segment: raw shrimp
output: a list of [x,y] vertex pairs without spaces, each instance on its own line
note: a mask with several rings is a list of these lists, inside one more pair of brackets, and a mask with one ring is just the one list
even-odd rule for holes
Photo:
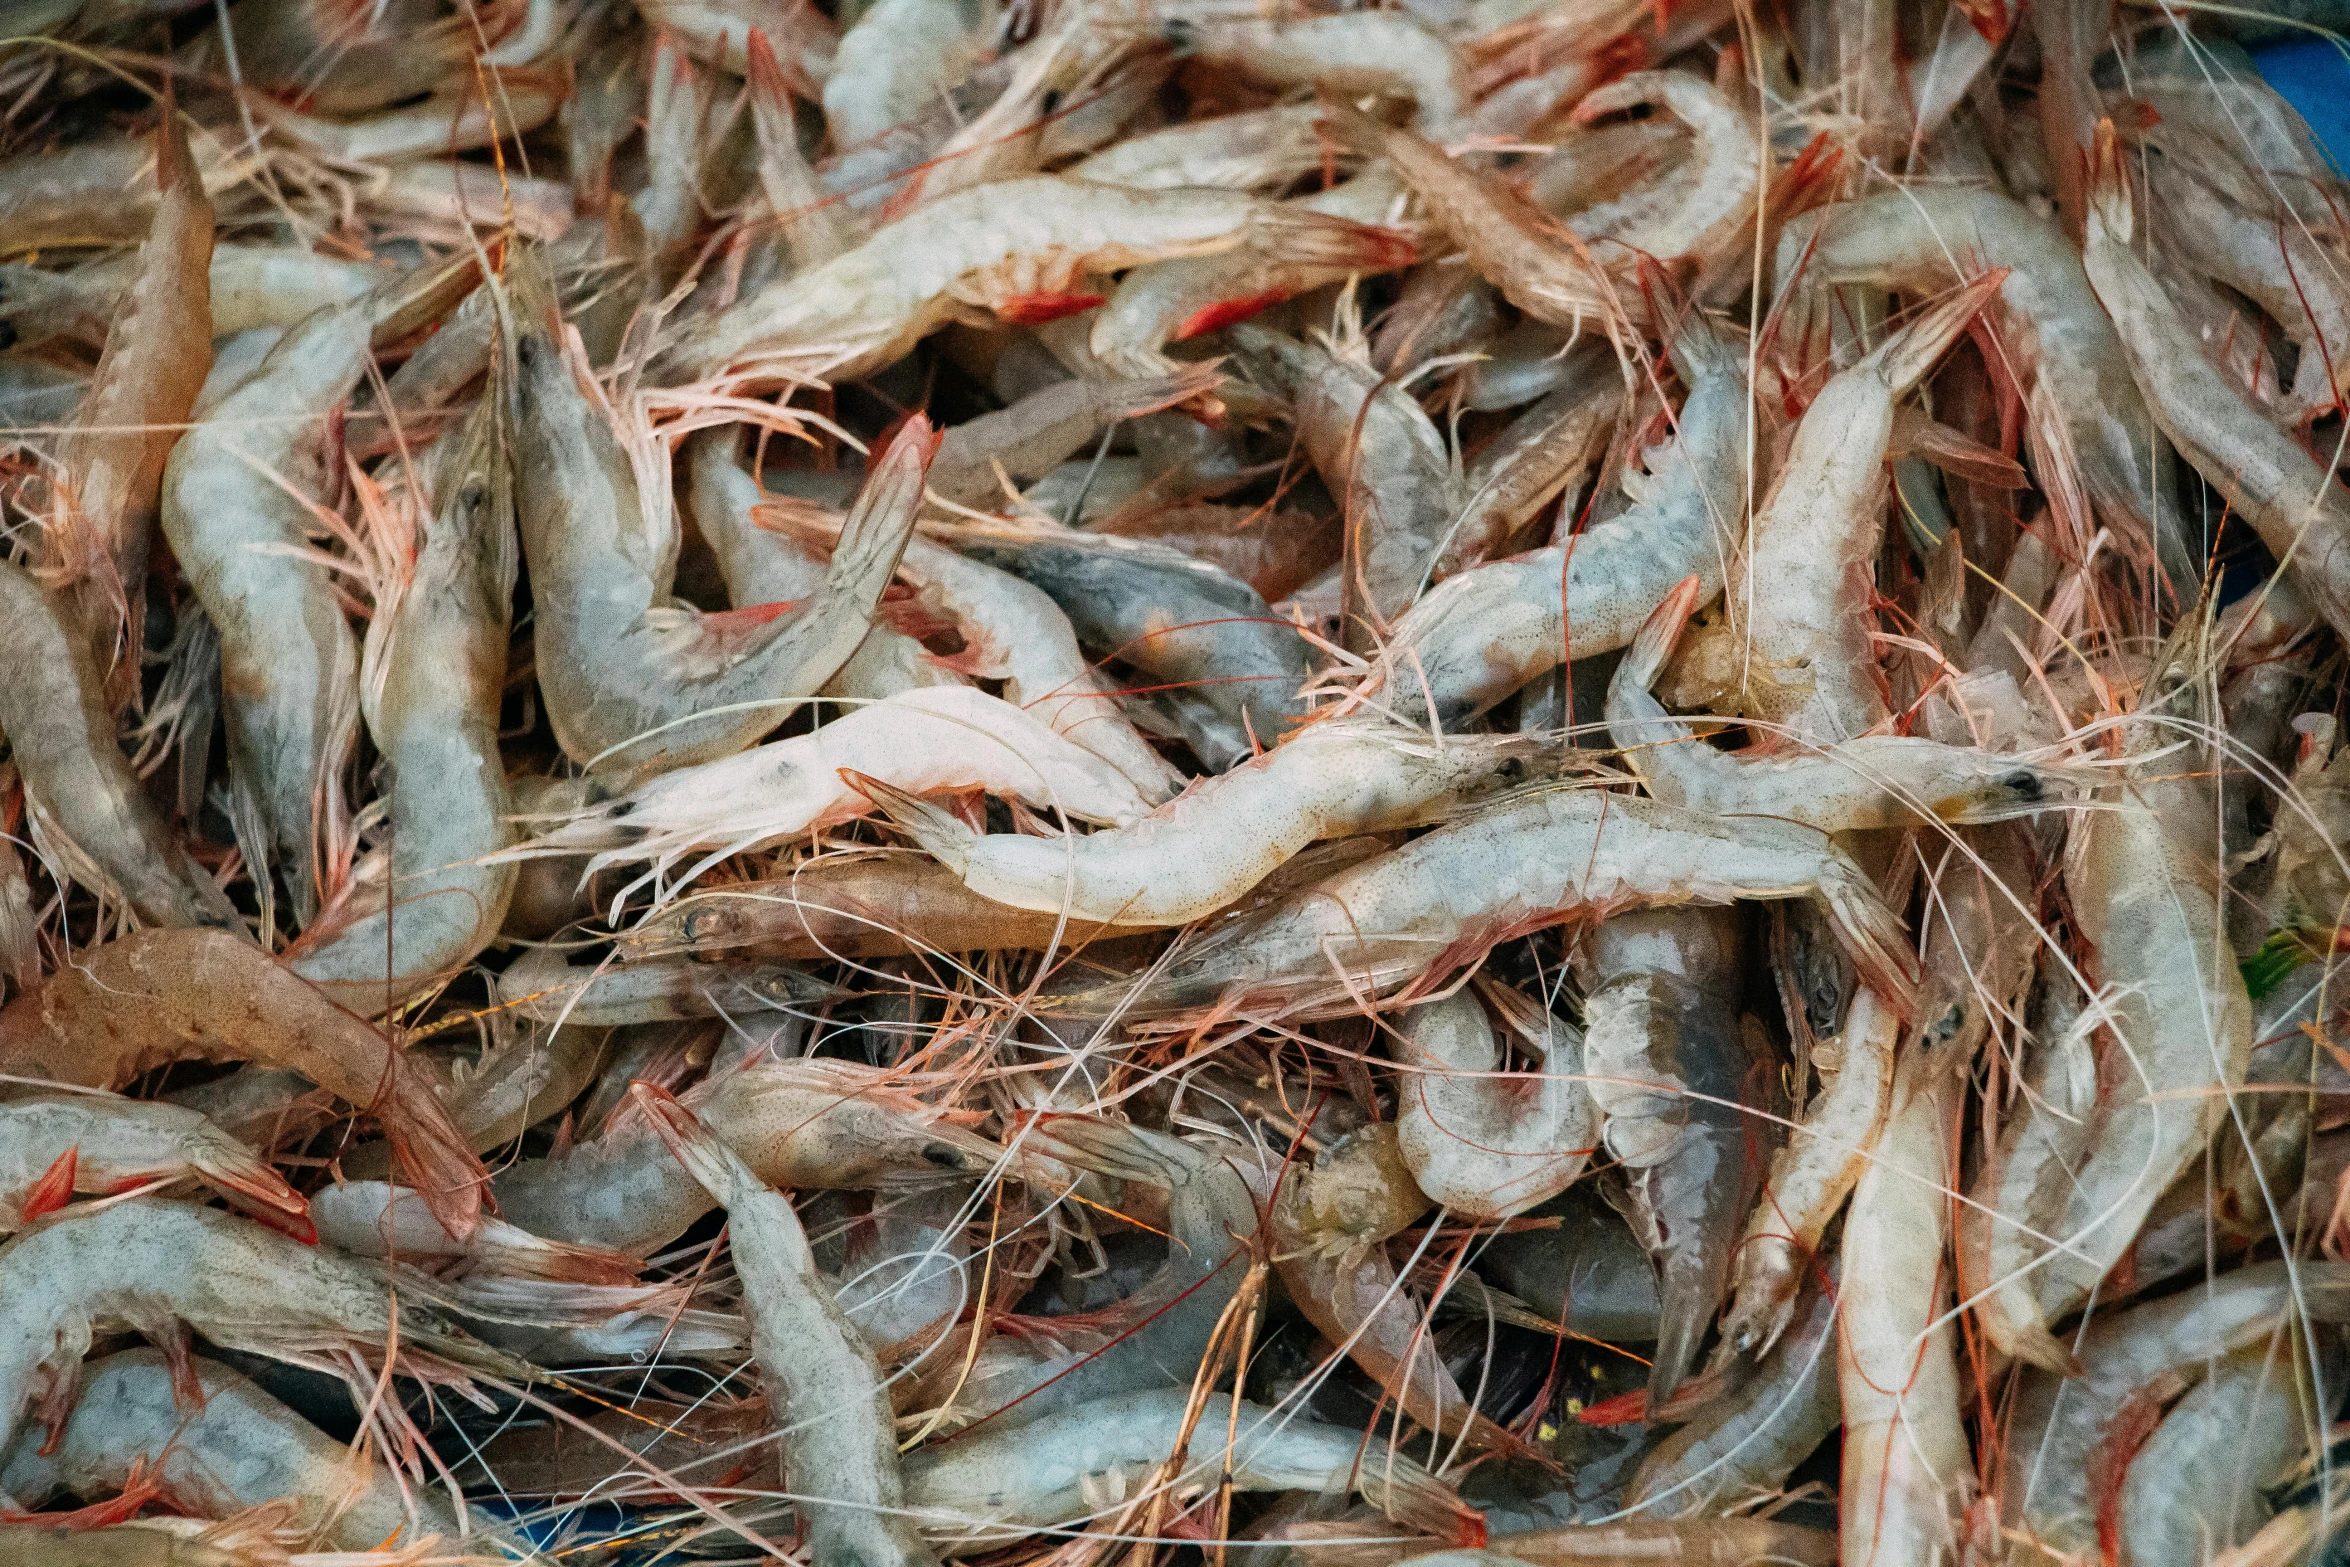
[[634,1259],[619,1254],[547,1240],[496,1218],[484,1218],[463,1242],[450,1238],[414,1191],[373,1181],[352,1181],[321,1188],[311,1199],[310,1212],[320,1238],[336,1249],[357,1256],[388,1258],[406,1264],[519,1277],[618,1285],[634,1282],[641,1267]]
[[[89,630],[68,601],[44,590],[14,562],[0,562],[0,645],[4,645],[11,674],[0,682],[0,727],[23,785],[35,840],[78,882],[125,904],[141,921],[160,926],[237,927],[237,913],[213,878],[190,859],[116,742],[114,715],[105,697]],[[111,652],[112,632],[101,637]]]
[[1701,300],[1717,295],[1725,284],[1744,284],[1760,170],[1765,165],[1751,115],[1714,84],[1684,70],[1638,71],[1595,89],[1576,104],[1572,117],[1579,125],[1643,106],[1671,116],[1687,128],[1688,144],[1665,177],[1643,183],[1622,195],[1562,214],[1571,230],[1592,244],[1594,255],[1604,262],[1647,256],[1667,263],[1686,262],[1697,272],[1696,291]]
[[1017,707],[968,687],[920,689],[861,707],[809,734],[660,776],[615,801],[588,808],[514,852],[540,854],[600,850],[590,865],[647,860],[664,867],[697,847],[710,848],[709,861],[855,819],[874,809],[872,800],[842,774],[873,778],[910,793],[979,789],[1020,799],[1036,809],[1096,822],[1125,822],[1143,815],[1149,807],[1125,775]]
[[[1210,1392],[1200,1399],[1195,1418],[1187,1390],[1163,1389],[1103,1398],[1009,1430],[985,1428],[919,1451],[906,1461],[906,1498],[928,1531],[965,1547],[1002,1542],[1042,1529],[1064,1530],[1141,1500],[1153,1482],[1173,1493],[1175,1508],[1223,1484],[1242,1492],[1294,1490],[1323,1496],[1352,1489],[1407,1528],[1473,1544],[1485,1539],[1483,1517],[1450,1487],[1400,1453],[1364,1448],[1362,1433]],[[1188,1446],[1178,1458],[1175,1450],[1188,1431]]]
[[785,0],[642,0],[641,10],[649,26],[680,36],[697,60],[741,77],[747,69],[746,41],[763,36],[807,75],[822,82],[834,71],[839,39],[829,18],[821,11]]
[[652,764],[670,768],[725,756],[758,739],[831,679],[861,643],[911,530],[934,441],[927,421],[916,415],[874,464],[815,603],[794,619],[707,616],[663,604],[673,539],[666,524],[667,492],[645,495],[610,411],[585,389],[592,380],[562,324],[543,268],[529,261],[515,269],[517,513],[536,604],[536,663],[551,725],[568,756],[592,770],[614,771]]
[[1431,712],[1444,729],[1458,728],[1537,677],[1569,660],[1626,646],[1678,581],[1696,573],[1702,598],[1718,592],[1747,494],[1746,434],[1751,411],[1743,359],[1702,316],[1692,316],[1673,339],[1668,352],[1687,389],[1674,445],[1650,452],[1634,505],[1616,518],[1560,544],[1471,569],[1436,585],[1401,619],[1367,686],[1392,712],[1415,722]]
[[[2080,258],[2059,228],[2007,197],[1985,190],[1920,185],[1790,219],[1780,238],[1775,274],[1783,288],[1798,268],[1819,285],[1868,285],[1922,295],[1939,293],[1988,268],[2003,272],[1992,314],[2017,373],[2065,430],[2081,484],[2101,514],[2124,521],[2135,536],[2152,541],[2162,569],[2183,593],[2203,575],[2202,551],[2189,540],[2175,501],[2174,460],[2158,440],[2115,327],[2088,287]],[[1796,319],[1786,328],[1800,338],[1803,324]]]
[[854,248],[864,233],[840,205],[829,198],[801,151],[788,85],[767,34],[755,30],[749,35],[747,55],[748,97],[754,119],[760,189],[794,260],[803,268],[821,266]]
[[1793,1471],[1835,1430],[1841,1419],[1835,1335],[1838,1304],[1832,1260],[1820,1285],[1807,1289],[1788,1330],[1742,1386],[1711,1398],[1643,1460],[1624,1496],[1625,1505],[1672,1515],[1698,1515],[1753,1492],[1779,1490]]
[[[156,143],[155,177],[159,198],[148,235],[109,309],[105,344],[90,387],[55,453],[61,502],[43,524],[42,550],[55,569],[53,588],[69,585],[72,633],[87,644],[89,668],[108,695],[105,712],[121,709],[137,683],[148,559],[164,466],[204,383],[216,331],[209,286],[214,219],[182,127],[167,97]],[[47,651],[18,667],[41,668],[57,656]],[[17,607],[6,618],[21,621],[26,611]]]
[[1445,140],[1456,134],[1470,94],[1464,71],[1448,41],[1406,11],[1369,11],[1278,19],[1204,9],[1195,14],[1170,16],[1164,28],[1167,39],[1183,53],[1279,86],[1314,86],[1340,98],[1379,93],[1410,97],[1416,105],[1415,121],[1432,137]]
[[1770,733],[1819,744],[1848,740],[1870,730],[1888,716],[1887,698],[1871,644],[1870,567],[1881,547],[1887,487],[1885,464],[1897,403],[1925,375],[2005,280],[2005,272],[1981,276],[1930,308],[1820,390],[1797,427],[1787,457],[1757,513],[1726,583],[1728,623],[1743,675],[1745,713],[1770,723]]
[[1100,937],[1139,933],[1148,927],[1112,927],[1059,914],[1014,910],[967,888],[958,875],[924,853],[887,851],[825,856],[769,882],[740,884],[690,896],[652,915],[622,937],[623,949],[643,959],[681,953],[703,961],[731,961],[738,956],[800,960],[1026,948],[1080,948]]
[[1070,177],[1098,183],[1150,189],[1205,187],[1262,192],[1278,190],[1324,167],[1325,145],[1317,130],[1324,111],[1316,104],[1293,104],[1231,113],[1129,137],[1069,168]]
[[1058,839],[976,833],[945,812],[903,796],[878,800],[895,821],[975,891],[999,903],[1042,912],[1067,911],[1073,919],[1131,926],[1188,924],[1232,903],[1317,839],[1394,830],[1442,819],[1466,801],[1523,780],[1535,759],[1535,744],[1518,736],[1462,736],[1436,742],[1385,723],[1354,718],[1313,723],[1265,754],[1195,786],[1149,815],[1116,830]]
[[1103,428],[1177,406],[1211,393],[1217,381],[1213,371],[1202,367],[1186,367],[1165,375],[1103,380],[1074,379],[1041,388],[1007,407],[947,428],[927,478],[931,493],[963,506],[979,509],[1002,494],[998,470],[1023,483],[1034,481],[1090,446]]
[[561,948],[550,947],[522,955],[496,978],[500,1003],[519,1015],[539,1021],[594,1028],[772,1011],[820,1004],[835,994],[834,987],[801,969],[782,964],[750,962],[718,964],[671,960],[572,966]]
[[394,580],[382,585],[362,655],[360,704],[385,775],[379,796],[391,809],[390,877],[381,907],[358,892],[327,911],[287,956],[291,970],[356,1010],[385,1013],[423,989],[453,976],[499,933],[512,892],[516,867],[490,858],[512,841],[511,806],[497,740],[517,561],[509,455],[507,377],[500,369],[468,422],[430,466],[439,503],[412,558],[394,561]]
[[972,525],[954,529],[951,541],[980,560],[1012,572],[1048,592],[1068,617],[1081,643],[1154,676],[1186,740],[1210,772],[1221,772],[1283,738],[1291,722],[1307,715],[1298,693],[1308,675],[1306,642],[1245,583],[1174,548],[1141,540],[1045,529]]
[[0,1228],[15,1230],[66,1203],[76,1192],[115,1193],[158,1180],[196,1178],[254,1217],[304,1239],[311,1238],[305,1203],[261,1156],[193,1110],[174,1105],[94,1095],[37,1094],[0,1101]]
[[[2193,1289],[2092,1321],[2077,1338],[2079,1374],[2070,1378],[2043,1371],[2027,1372],[2017,1398],[2007,1443],[2001,1516],[2045,1546],[2061,1551],[2097,1551],[2108,1501],[2098,1493],[2102,1483],[2118,1485],[2120,1465],[2166,1398],[2238,1349],[2297,1338],[2288,1324],[2338,1324],[2350,1315],[2350,1264],[2272,1261],[2241,1268]],[[2294,1379],[2298,1372],[2278,1363],[2273,1374]],[[2228,1439],[2240,1447],[2246,1434],[2238,1429]]]
[[78,1400],[46,1446],[22,1435],[0,1468],[0,1490],[34,1507],[61,1493],[92,1501],[118,1494],[137,1476],[160,1486],[159,1499],[192,1515],[218,1517],[283,1499],[293,1505],[292,1525],[330,1548],[360,1552],[437,1533],[447,1541],[460,1534],[459,1510],[429,1490],[404,1486],[387,1469],[364,1462],[243,1376],[213,1361],[198,1359],[174,1367],[169,1356],[155,1349],[131,1349],[95,1361],[82,1371]]
[[1567,379],[1530,406],[1474,457],[1461,479],[1462,504],[1434,564],[1438,579],[1512,553],[1511,546],[1552,500],[1573,495],[1604,450],[1624,409],[1623,387],[1611,354],[1570,354]]
[[0,1013],[0,1070],[67,1084],[117,1089],[157,1066],[180,1060],[258,1060],[298,1071],[382,1123],[404,1184],[421,1191],[451,1235],[465,1236],[480,1213],[484,1172],[433,1091],[429,1074],[370,1026],[239,938],[217,931],[177,930],[137,934],[87,950]]
[[1761,756],[1726,753],[1707,743],[1690,720],[1672,718],[1650,692],[1700,592],[1694,576],[1675,589],[1635,640],[1612,677],[1605,707],[1611,737],[1654,798],[1706,813],[1777,816],[1832,832],[1907,826],[1924,819],[1946,822],[1990,822],[2064,807],[2070,795],[2095,782],[2093,773],[1918,737],[1868,734],[1804,750],[1785,748]]
[[1499,942],[1576,916],[1647,903],[1680,904],[1818,896],[1860,971],[1898,1001],[1914,987],[1914,955],[1865,874],[1820,833],[1763,819],[1711,819],[1647,801],[1553,786],[1498,803],[1217,928],[1138,982],[1114,980],[1047,994],[1040,1006],[1087,1013],[1116,1009],[1128,1017],[1148,1018],[1205,1008],[1271,1018],[1348,1011],[1398,990],[1407,1002]]
[[1875,988],[1863,988],[1853,997],[1840,1035],[1813,1060],[1820,1078],[1787,1145],[1774,1156],[1764,1189],[1735,1251],[1734,1296],[1722,1322],[1723,1337],[1743,1353],[1765,1354],[1789,1324],[1804,1276],[1828,1226],[1863,1173],[1889,1113],[1901,1021],[1899,1004]]
[[1370,651],[1428,581],[1461,507],[1460,479],[1443,436],[1415,400],[1363,359],[1341,355],[1245,323],[1230,330],[1233,342],[1289,400],[1297,437],[1347,520],[1347,546],[1342,572],[1341,636],[1349,652]]
[[2122,351],[2156,425],[2259,537],[2330,625],[2350,635],[2350,496],[2344,496],[2330,472],[2275,426],[2213,367],[2158,282],[2129,248],[2134,226],[2133,202],[2109,125],[2100,127],[2094,197],[2083,255],[2090,280],[2119,334]]
[[630,1095],[670,1151],[713,1200],[728,1209],[731,1260],[741,1280],[753,1355],[769,1388],[770,1416],[777,1430],[783,1467],[797,1493],[794,1512],[815,1556],[876,1567],[937,1562],[904,1509],[908,1489],[900,1470],[892,1408],[871,1351],[819,1273],[790,1200],[771,1188],[718,1136],[673,1098],[641,1083]]
[[822,266],[775,283],[683,332],[652,369],[672,381],[716,377],[749,381],[787,369],[839,381],[861,378],[903,356],[920,338],[952,319],[986,309],[1014,323],[1046,321],[1098,303],[1101,296],[1085,291],[1085,278],[1175,256],[1199,255],[1232,248],[1252,236],[1300,246],[1345,230],[1338,220],[1233,192],[1199,190],[1144,191],[1036,176],[956,191],[878,230],[863,245]]
[[985,16],[984,9],[970,0],[877,0],[843,33],[822,95],[826,124],[835,142],[843,148],[870,141],[916,116],[971,68],[983,44],[975,35]]
[[238,840],[260,881],[271,864],[279,870],[298,922],[314,915],[327,880],[317,829],[340,818],[339,779],[359,720],[359,649],[324,567],[302,552],[314,521],[308,500],[333,481],[330,414],[365,371],[372,336],[396,337],[438,317],[473,280],[471,259],[423,274],[394,279],[348,305],[321,310],[287,333],[258,369],[177,442],[164,474],[162,529],[220,638],[223,700],[240,822]]
[[1542,1062],[1538,1075],[1504,1075],[1496,1033],[1478,996],[1465,990],[1407,1013],[1391,1046],[1399,1068],[1396,1129],[1404,1161],[1419,1187],[1443,1207],[1477,1221],[1503,1220],[1544,1202],[1578,1178],[1599,1142],[1599,1111],[1584,1079],[1583,1037],[1539,1003],[1496,987],[1488,990],[1515,1038]]
[[[988,1172],[1005,1156],[1002,1147],[955,1124],[879,1069],[836,1059],[763,1060],[688,1093],[687,1106],[766,1181],[788,1189],[909,1185]],[[493,1183],[501,1211],[510,1222],[541,1236],[633,1255],[645,1255],[680,1234],[711,1206],[711,1199],[682,1171],[643,1122],[632,1120],[558,1157],[520,1161],[500,1171]]]
[[[0,229],[9,252],[38,251],[64,246],[141,242],[150,234],[162,187],[150,179],[157,154],[154,145],[140,138],[108,137],[49,152],[10,157],[0,168]],[[207,194],[216,194],[250,176],[252,166],[235,157],[212,135],[198,130],[189,140]]]
[[[1068,618],[1046,592],[1018,577],[920,537],[909,541],[899,572],[921,595],[925,608],[940,611],[953,620],[965,646],[953,662],[970,674],[1001,680],[1004,700],[1015,704],[1125,776],[1146,803],[1159,804],[1182,787],[1183,779],[1140,735],[1118,706],[1108,682],[1083,656]],[[784,507],[770,513],[788,529],[832,548],[838,529],[801,508]]]
[[569,87],[567,72],[529,67],[484,67],[478,82],[474,72],[458,72],[422,101],[353,120],[334,120],[298,110],[265,98],[256,100],[254,112],[276,132],[329,163],[360,166],[489,146],[538,128],[554,117]]
[[1662,1408],[1687,1374],[1727,1288],[1733,1243],[1754,1199],[1761,1152],[1773,1139],[1766,1124],[1744,1113],[1764,1079],[1741,1023],[1741,918],[1735,910],[1632,911],[1600,923],[1574,960],[1585,991],[1584,1068],[1607,1148],[1624,1172],[1633,1228],[1657,1266],[1662,1310],[1649,1387],[1650,1408]]
[[181,1323],[222,1348],[301,1363],[372,1348],[414,1360],[531,1379],[529,1369],[465,1336],[437,1309],[394,1299],[381,1269],[289,1238],[231,1214],[153,1197],[55,1214],[0,1246],[0,1450],[12,1441],[37,1395],[49,1418],[70,1408],[83,1357],[101,1324],[131,1325],[185,1351]]
[[[264,329],[288,330],[320,309],[349,304],[383,282],[387,274],[381,265],[340,259],[294,246],[220,241],[211,247],[206,275],[211,339]],[[0,266],[0,318],[10,319],[25,342],[59,334],[101,347],[111,325],[127,310],[137,309],[141,289],[153,290],[142,257],[91,263],[62,274],[13,263]],[[168,377],[185,374],[188,364],[155,366]],[[192,245],[181,252],[183,265],[194,258]],[[193,276],[182,281],[192,297]],[[200,353],[193,364],[209,363]]]

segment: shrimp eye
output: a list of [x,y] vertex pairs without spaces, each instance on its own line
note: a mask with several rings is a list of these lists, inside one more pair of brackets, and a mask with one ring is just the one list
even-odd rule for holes
[[923,1147],[920,1154],[929,1164],[948,1169],[961,1169],[963,1165],[962,1151],[946,1143],[931,1143]]
[[1062,93],[1057,89],[1050,89],[1043,94],[1040,101],[1040,110],[1043,115],[1049,116],[1056,112],[1062,102]]
[[2039,775],[2027,770],[2020,770],[1999,779],[2000,786],[2013,796],[2021,800],[2035,802],[2042,800],[2045,795],[2045,788]]
[[1196,25],[1188,19],[1178,17],[1168,19],[1163,25],[1162,36],[1167,44],[1179,51],[1187,51],[1196,45],[1197,33]]

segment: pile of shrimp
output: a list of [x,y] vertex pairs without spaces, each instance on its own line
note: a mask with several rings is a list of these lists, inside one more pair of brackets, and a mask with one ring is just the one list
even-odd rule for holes
[[800,1562],[805,1567],[1541,1567],[1642,1562],[1868,1567],[2318,1567],[2350,1558],[2350,989],[2350,488],[2350,183],[2247,48],[2350,21],[2317,1],[1399,0],[16,0],[0,5],[0,1564],[202,1567]]

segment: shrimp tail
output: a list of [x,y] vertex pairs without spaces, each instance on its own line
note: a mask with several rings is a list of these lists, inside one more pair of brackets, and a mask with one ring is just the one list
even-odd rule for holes
[[76,1188],[79,1149],[77,1145],[68,1148],[58,1156],[34,1184],[22,1203],[22,1222],[28,1224],[41,1217],[62,1210],[71,1200]]
[[959,877],[966,874],[972,851],[980,835],[943,809],[908,792],[851,768],[838,769],[843,781],[873,802],[897,827]]
[[823,591],[870,605],[878,603],[903,555],[923,499],[926,475],[943,437],[921,413],[911,416],[879,457],[843,523]]
[[2008,268],[1989,269],[1933,304],[1871,354],[1879,373],[1898,397],[1921,381],[2007,281]]
[[305,1244],[316,1244],[317,1236],[306,1199],[286,1182],[268,1161],[243,1143],[223,1133],[189,1138],[181,1151],[190,1169],[236,1208],[261,1223]]
[[732,1149],[710,1131],[691,1110],[664,1089],[642,1080],[630,1084],[629,1101],[647,1116],[656,1134],[684,1169],[721,1205],[731,1207],[736,1199],[764,1185]]
[[1859,869],[1846,863],[1833,866],[1822,874],[1818,890],[1838,939],[1850,956],[1863,982],[1882,996],[1903,1017],[1912,1015],[1921,974],[1918,957],[1898,916],[1885,903],[1872,882]]
[[1390,1520],[1467,1549],[1482,1549],[1489,1539],[1486,1515],[1466,1501],[1454,1488],[1417,1465],[1371,1458],[1364,1462],[1364,1493]]
[[395,1056],[381,1100],[371,1107],[391,1144],[392,1162],[400,1182],[418,1192],[441,1227],[456,1240],[468,1239],[478,1225],[487,1190],[486,1172],[421,1071]]
[[1621,677],[1644,689],[1652,688],[1675,648],[1689,618],[1697,606],[1701,591],[1700,578],[1693,573],[1677,583],[1646,621],[1625,654],[1620,667]]

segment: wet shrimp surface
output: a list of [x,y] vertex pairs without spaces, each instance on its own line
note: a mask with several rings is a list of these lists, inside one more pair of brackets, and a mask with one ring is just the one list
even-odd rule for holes
[[64,1567],[799,1563],[804,1567],[1551,1567],[2328,1567],[2350,1554],[2350,1007],[2350,180],[2254,57],[2342,15],[2285,0],[2168,9],[2017,0],[1401,0],[12,0],[0,13],[0,1563]]

